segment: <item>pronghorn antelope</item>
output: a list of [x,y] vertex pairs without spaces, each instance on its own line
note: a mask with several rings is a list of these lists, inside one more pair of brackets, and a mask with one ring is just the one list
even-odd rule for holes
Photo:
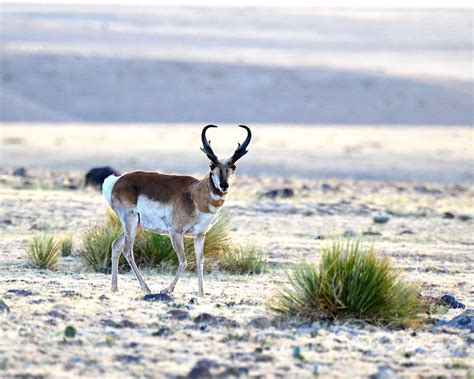
[[209,125],[202,129],[201,137],[203,146],[201,149],[211,161],[209,173],[201,180],[189,176],[179,175],[167,175],[156,172],[133,171],[118,177],[111,175],[103,182],[103,195],[121,221],[123,232],[112,244],[112,290],[117,291],[118,260],[122,252],[135,274],[142,289],[149,294],[150,290],[145,282],[134,260],[133,251],[134,239],[139,225],[151,231],[169,235],[179,260],[179,266],[172,282],[162,293],[169,293],[173,291],[177,282],[187,265],[183,239],[185,234],[194,237],[194,244],[198,277],[198,295],[203,297],[203,248],[205,235],[215,219],[218,211],[224,203],[231,179],[236,168],[235,162],[247,153],[246,149],[251,139],[251,131],[246,125],[238,125],[247,131],[247,136],[244,142],[239,144],[233,155],[226,159],[218,159],[206,138],[206,131],[217,126]]

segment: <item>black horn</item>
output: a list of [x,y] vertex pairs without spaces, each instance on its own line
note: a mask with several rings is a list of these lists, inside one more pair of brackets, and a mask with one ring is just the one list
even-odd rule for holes
[[207,156],[212,162],[216,163],[218,160],[217,156],[215,154],[212,149],[210,145],[210,141],[207,141],[206,134],[207,129],[210,128],[217,128],[217,126],[215,125],[208,125],[203,128],[201,135],[203,146],[201,149]]
[[245,140],[242,144],[238,143],[238,147],[235,151],[231,159],[233,163],[234,163],[248,152],[246,149],[250,142],[252,135],[251,131],[250,130],[247,126],[243,125],[239,125],[239,127],[245,128],[247,132],[247,136]]

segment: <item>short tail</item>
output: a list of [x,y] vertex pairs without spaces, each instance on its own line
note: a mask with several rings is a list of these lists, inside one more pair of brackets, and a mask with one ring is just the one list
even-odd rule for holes
[[104,181],[102,185],[102,192],[104,197],[109,205],[110,207],[112,203],[112,191],[115,184],[119,177],[118,177],[114,175],[109,175]]

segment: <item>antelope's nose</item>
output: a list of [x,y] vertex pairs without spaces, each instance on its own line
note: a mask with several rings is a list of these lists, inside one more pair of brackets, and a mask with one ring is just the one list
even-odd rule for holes
[[227,183],[222,183],[221,185],[221,189],[225,191],[229,188],[229,184]]

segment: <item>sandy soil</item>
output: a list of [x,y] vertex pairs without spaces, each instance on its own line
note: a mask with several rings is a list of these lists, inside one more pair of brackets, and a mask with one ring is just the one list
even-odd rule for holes
[[[373,242],[381,254],[389,256],[408,278],[420,281],[424,294],[436,296],[449,292],[470,308],[473,302],[473,245],[472,220],[448,219],[442,217],[447,210],[455,215],[472,214],[474,193],[471,187],[456,185],[396,183],[373,181],[328,180],[239,177],[224,208],[233,215],[233,239],[240,243],[258,242],[268,252],[269,268],[264,274],[253,276],[234,276],[219,272],[205,274],[206,298],[196,301],[197,279],[194,273],[187,273],[178,284],[170,304],[144,302],[137,283],[131,273],[119,274],[119,293],[110,293],[110,276],[85,271],[77,257],[62,258],[56,272],[40,271],[28,267],[23,251],[30,236],[38,232],[74,233],[76,244],[86,226],[99,222],[104,212],[104,203],[99,193],[91,189],[66,189],[65,185],[79,182],[81,177],[78,171],[59,174],[49,171],[31,171],[28,178],[13,177],[4,168],[1,172],[0,269],[0,296],[12,310],[9,314],[1,315],[0,376],[32,374],[53,377],[101,376],[116,377],[139,376],[167,377],[186,376],[199,359],[212,359],[215,363],[212,373],[224,376],[240,373],[245,376],[278,377],[312,377],[316,371],[323,377],[364,377],[374,374],[378,377],[404,377],[465,376],[472,360],[472,334],[467,330],[426,326],[419,330],[392,330],[350,322],[299,324],[278,323],[257,327],[248,324],[257,317],[273,318],[264,305],[277,284],[285,280],[285,270],[302,258],[318,261],[320,246],[334,236],[340,236],[349,230],[366,234],[365,239]],[[171,279],[172,274],[144,269],[144,276],[153,291],[159,292]],[[266,189],[289,185],[296,193],[292,199],[274,200],[259,197]],[[215,325],[198,325],[193,320],[202,313],[226,317]],[[390,211],[394,216],[386,225],[372,223],[371,213],[376,210]],[[72,341],[64,341],[63,332],[67,325],[75,326],[78,334]],[[292,357],[292,348],[300,346],[305,359],[301,361]],[[177,309],[185,311],[183,320],[176,319],[168,312]],[[10,290],[30,290],[32,294],[24,297]],[[451,310],[441,319],[450,319],[461,311]]]

